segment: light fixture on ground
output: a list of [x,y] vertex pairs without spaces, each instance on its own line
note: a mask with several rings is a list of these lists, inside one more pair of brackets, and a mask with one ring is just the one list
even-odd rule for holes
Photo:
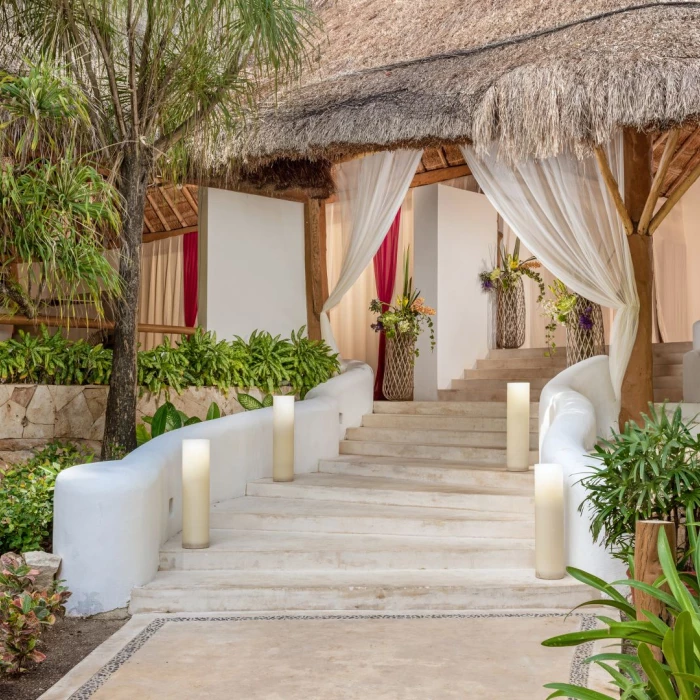
[[182,444],[182,547],[190,549],[205,548],[209,547],[210,482],[210,441],[206,439],[183,439]]
[[526,471],[529,467],[530,439],[530,384],[526,382],[519,382],[515,383],[508,383],[507,388],[507,469],[514,471]]
[[274,396],[273,401],[273,481],[280,482],[288,482],[294,480],[294,430],[295,398],[293,394]]
[[563,466],[558,464],[535,464],[535,562],[537,578],[551,580],[562,579],[566,572],[565,549],[564,488]]

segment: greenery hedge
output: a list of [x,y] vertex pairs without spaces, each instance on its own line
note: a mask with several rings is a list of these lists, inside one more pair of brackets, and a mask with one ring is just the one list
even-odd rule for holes
[[[232,387],[239,389],[259,388],[263,392],[274,393],[284,386],[290,386],[303,398],[310,389],[327,380],[339,371],[338,358],[323,341],[313,341],[304,336],[304,326],[287,340],[263,331],[254,331],[247,342],[239,337],[232,341],[217,341],[215,334],[198,329],[195,334],[171,345],[167,336],[164,343],[150,350],[138,352],[138,382],[143,389],[158,394],[172,390],[178,393],[190,386],[214,386],[225,392]],[[51,334],[43,326],[39,336],[20,331],[18,338],[0,342],[0,383],[33,383],[70,385],[109,384],[112,366],[112,351],[100,345],[93,346],[83,340],[69,341],[61,333]]]

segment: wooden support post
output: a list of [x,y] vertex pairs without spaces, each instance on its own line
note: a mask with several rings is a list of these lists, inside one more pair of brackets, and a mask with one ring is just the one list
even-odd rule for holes
[[326,262],[326,224],[325,201],[316,199],[308,199],[304,205],[305,247],[305,263],[307,314],[307,329],[308,337],[315,340],[321,340],[320,315],[323,305],[328,297],[328,282]]
[[653,302],[652,236],[638,234],[637,228],[650,193],[652,184],[652,141],[648,134],[628,128],[624,132],[624,199],[627,211],[634,226],[634,232],[628,238],[640,305],[638,331],[622,386],[622,402],[620,416],[620,429],[629,420],[639,421],[641,413],[648,411],[648,403],[653,400],[652,308]]
[[[658,540],[660,528],[665,530],[672,552],[676,551],[676,535],[675,524],[672,522],[652,520],[638,520],[635,526],[635,548],[634,553],[635,579],[648,584],[653,584],[663,573],[659,560],[658,551]],[[663,619],[666,615],[665,605],[657,599],[638,589],[634,589],[633,593],[634,603],[639,620],[647,619],[643,612],[647,611]],[[653,649],[657,660],[661,660],[661,650]],[[668,587],[664,586],[662,590],[669,592]]]

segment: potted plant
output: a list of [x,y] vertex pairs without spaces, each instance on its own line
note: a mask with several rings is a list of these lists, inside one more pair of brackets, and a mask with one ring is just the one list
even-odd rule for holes
[[554,333],[558,324],[565,325],[567,337],[567,367],[597,355],[605,354],[604,330],[601,306],[570,290],[557,278],[549,287],[552,297],[544,302],[544,314],[549,320],[546,327],[546,338],[547,350],[544,356],[551,357],[556,351],[556,345],[553,340]]
[[416,344],[417,339],[426,326],[430,333],[431,351],[435,346],[435,337],[432,317],[435,313],[434,309],[424,304],[424,299],[418,290],[414,290],[412,277],[409,276],[409,252],[407,249],[404,259],[404,282],[402,294],[397,298],[394,306],[376,299],[372,300],[369,310],[378,314],[376,322],[370,326],[377,332],[383,332],[386,337],[386,365],[382,388],[382,392],[387,400],[401,401],[412,400],[413,396],[415,358],[420,354]]
[[581,513],[588,512],[591,517],[591,533],[596,541],[600,540],[615,557],[628,562],[633,552],[636,519],[649,520],[653,519],[673,522],[677,530],[676,540],[680,546],[679,561],[687,562],[689,550],[685,524],[691,508],[691,519],[695,518],[700,510],[700,438],[691,432],[695,422],[683,420],[681,406],[677,407],[670,418],[664,405],[658,409],[650,402],[648,415],[643,415],[644,425],[640,427],[630,420],[620,433],[613,432],[612,437],[597,444],[593,456],[601,463],[599,468],[580,479],[588,494],[578,509]]
[[524,260],[520,260],[520,240],[516,239],[515,245],[512,253],[508,253],[503,245],[499,252],[499,259],[492,269],[481,272],[479,278],[483,291],[497,293],[497,333],[496,344],[498,348],[520,348],[525,340],[525,331],[526,313],[523,276],[529,277],[538,284],[540,291],[537,302],[541,302],[544,296],[544,284],[541,276],[536,270],[542,265],[532,256]]

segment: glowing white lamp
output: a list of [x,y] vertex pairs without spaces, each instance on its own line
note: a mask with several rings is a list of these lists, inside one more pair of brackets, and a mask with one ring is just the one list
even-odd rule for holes
[[536,576],[541,579],[554,580],[563,578],[566,572],[565,549],[564,492],[564,479],[562,466],[558,464],[535,464],[535,556]]
[[294,421],[295,399],[293,394],[273,397],[273,481],[280,482],[288,482],[294,480]]
[[507,383],[507,469],[513,471],[526,471],[529,467],[530,439],[530,384],[526,382],[520,383]]
[[183,500],[182,543],[183,548],[194,549],[209,547],[210,486],[210,441],[206,439],[183,439],[182,444],[182,496]]

